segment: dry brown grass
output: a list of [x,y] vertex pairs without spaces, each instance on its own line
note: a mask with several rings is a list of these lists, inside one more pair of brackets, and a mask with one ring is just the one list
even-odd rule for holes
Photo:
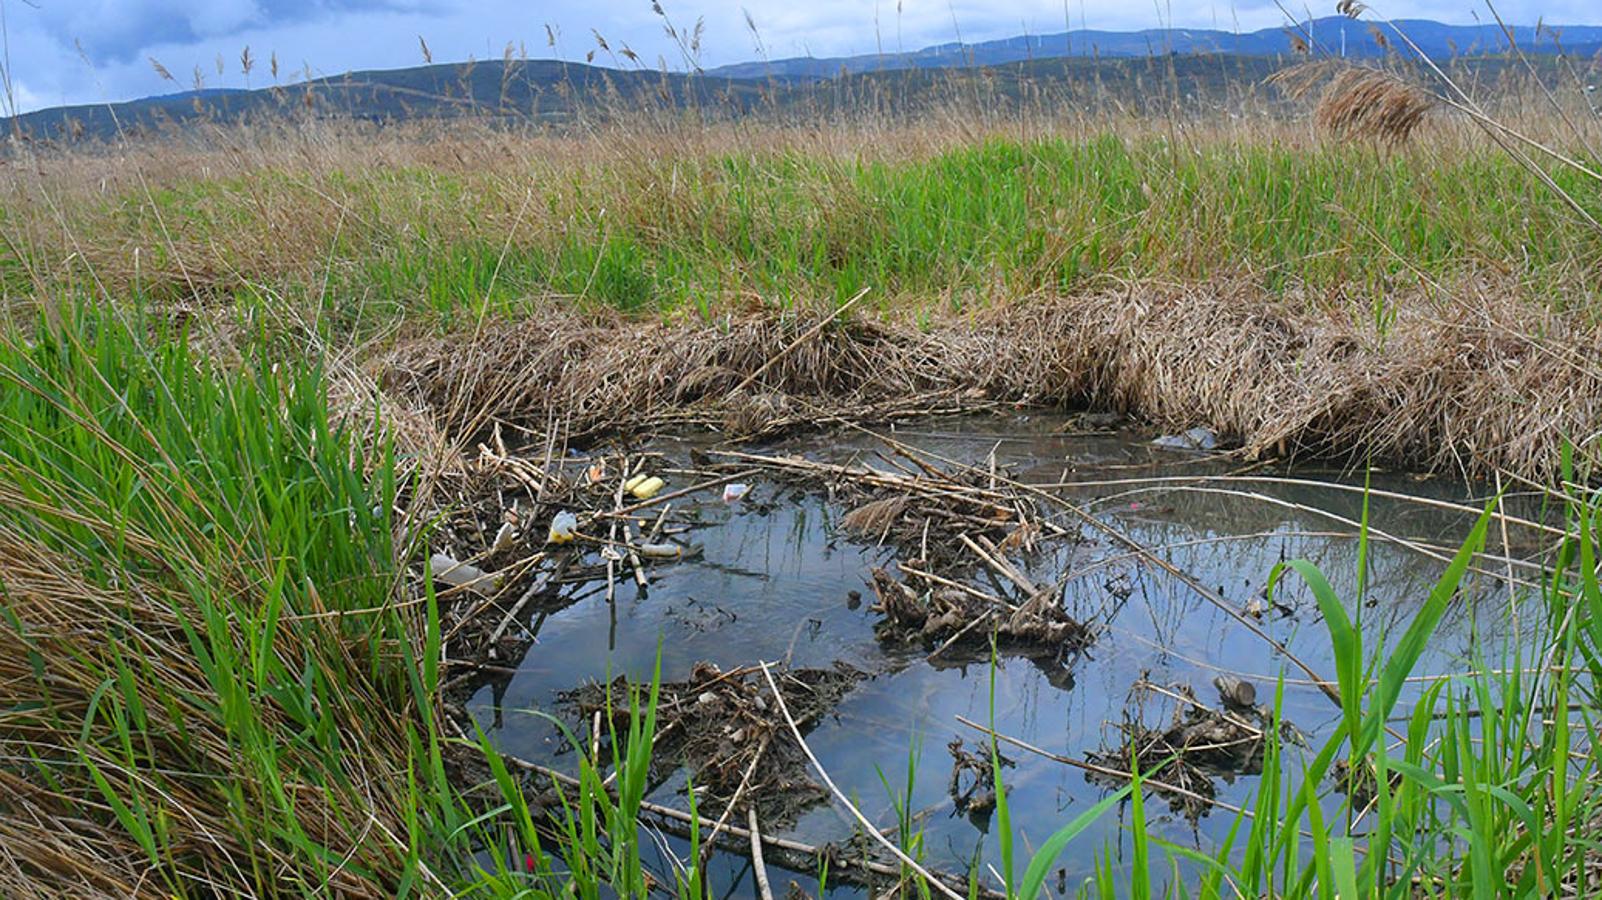
[[[267,834],[251,835],[236,827],[229,802],[266,803],[254,782],[265,774],[249,770],[210,706],[220,702],[183,629],[204,618],[189,595],[155,580],[126,584],[120,591],[102,587],[80,574],[82,563],[0,526],[0,597],[9,623],[0,628],[0,757],[0,895],[8,898],[115,897],[166,899],[176,895],[175,877],[188,895],[227,895],[252,883],[237,867],[276,852]],[[347,856],[325,885],[299,883],[301,861],[277,855],[274,874],[253,873],[288,896],[316,890],[349,897],[393,896],[389,875],[403,866],[405,815],[396,798],[404,795],[405,734],[395,719],[371,716],[359,689],[333,699],[350,750],[341,758],[347,784],[317,784],[276,773],[305,834]],[[86,809],[112,817],[89,778],[89,763],[105,778],[106,787],[173,836],[159,874],[132,833],[86,817]],[[145,704],[133,742],[159,764],[130,768],[121,757],[111,709],[127,710],[104,676],[120,663],[128,667],[121,690],[137,691]],[[296,731],[279,709],[263,708],[262,727],[277,735]],[[275,651],[297,662],[302,648],[284,629]],[[7,503],[26,505],[26,498],[0,489]],[[299,751],[280,746],[286,759]],[[233,795],[230,783],[247,786]],[[222,583],[229,573],[212,573]]]
[[1339,73],[1330,83],[1316,110],[1319,125],[1343,137],[1369,139],[1393,146],[1404,144],[1415,132],[1435,102],[1430,94],[1386,72],[1353,68]]
[[1540,479],[1554,476],[1564,440],[1576,442],[1582,458],[1597,459],[1596,422],[1602,419],[1602,368],[1578,349],[1602,340],[1602,327],[1496,300],[1494,292],[1452,303],[1402,302],[1389,335],[1377,339],[1370,324],[1252,295],[1248,286],[1219,284],[1183,288],[1144,287],[1090,296],[1037,297],[919,328],[902,318],[858,320],[831,327],[772,367],[754,389],[794,413],[750,424],[729,415],[750,398],[727,393],[728,373],[752,371],[810,324],[796,317],[754,311],[712,326],[688,322],[641,322],[610,314],[554,311],[529,321],[491,325],[482,335],[412,341],[384,360],[386,387],[431,406],[450,438],[470,442],[496,422],[540,432],[554,423],[579,437],[705,424],[735,437],[843,418],[872,418],[876,407],[944,409],[985,404],[1084,404],[1120,410],[1170,430],[1204,423],[1233,438],[1252,456],[1288,451],[1484,475],[1498,468]]
[[879,535],[888,529],[902,515],[909,501],[906,497],[896,496],[867,502],[849,511],[841,520],[841,524],[845,529],[872,537]]
[[1336,61],[1317,61],[1287,68],[1270,77],[1269,82],[1279,87],[1292,99],[1304,98],[1322,83],[1313,115],[1318,125],[1343,139],[1371,140],[1394,148],[1406,144],[1424,122],[1426,114],[1436,107],[1436,98],[1421,87],[1391,72],[1375,68]]
[[[670,239],[703,231],[734,238],[733,198],[692,196],[694,190],[729,191],[718,169],[731,159],[801,158],[827,171],[798,181],[812,211],[851,241],[853,195],[841,172],[858,164],[915,162],[992,139],[1090,141],[1109,134],[1127,142],[1171,140],[1205,153],[1271,147],[1312,154],[1320,143],[1295,116],[1254,111],[1233,119],[1164,121],[1137,117],[1002,119],[979,125],[938,119],[916,125],[853,120],[814,129],[762,123],[642,130],[619,126],[563,135],[504,131],[463,120],[446,131],[423,125],[379,129],[357,123],[313,122],[302,128],[240,127],[92,150],[50,153],[0,162],[0,199],[7,207],[0,258],[32,274],[41,294],[67,284],[121,298],[139,291],[160,298],[226,303],[233,292],[253,286],[279,292],[362,276],[364,264],[401,264],[425,251],[464,247],[544,248],[572,229],[605,230]],[[1488,151],[1482,135],[1454,117],[1424,117],[1418,95],[1365,70],[1350,70],[1342,101],[1320,103],[1318,120],[1345,133],[1372,133],[1388,140],[1427,128],[1428,148],[1411,147],[1421,172]],[[1173,247],[1152,248],[1182,270],[1228,244],[1229,234],[1205,231]],[[1183,205],[1197,200],[1156,170],[1144,179],[1154,204]],[[759,220],[761,228],[780,234],[809,223]],[[1221,195],[1207,198],[1214,207],[1245,202]],[[1551,121],[1525,126],[1535,133],[1551,132]]]

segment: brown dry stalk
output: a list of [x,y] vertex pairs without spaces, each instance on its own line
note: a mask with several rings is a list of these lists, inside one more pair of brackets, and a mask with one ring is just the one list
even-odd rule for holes
[[841,520],[841,524],[845,529],[867,535],[876,535],[885,531],[901,516],[909,500],[905,497],[890,497],[868,502],[849,511]]
[[[1602,326],[1486,295],[1443,310],[1424,298],[1395,298],[1396,320],[1382,341],[1363,322],[1270,300],[1244,285],[1218,284],[1065,297],[1037,297],[924,326],[896,318],[858,319],[808,341],[768,371],[761,416],[748,415],[752,397],[695,387],[707,371],[751,371],[795,339],[796,319],[754,312],[717,326],[545,309],[524,322],[500,324],[482,337],[429,338],[398,347],[385,361],[387,390],[432,412],[449,439],[466,443],[486,416],[537,431],[553,421],[570,422],[572,437],[703,424],[743,436],[883,415],[888,403],[901,412],[972,407],[989,403],[1090,404],[1131,412],[1167,429],[1206,424],[1239,441],[1247,454],[1273,454],[1282,442],[1294,451],[1485,475],[1499,468],[1544,481],[1554,476],[1565,440],[1576,443],[1580,460],[1599,460],[1595,422],[1602,421],[1602,369],[1566,350],[1602,342]],[[474,411],[457,419],[444,416],[452,408]],[[460,384],[473,386],[467,397],[454,395]]]
[[1320,125],[1344,137],[1369,139],[1393,146],[1404,144],[1423,120],[1424,116],[1435,104],[1434,98],[1426,92],[1388,73],[1373,69],[1352,68],[1341,72],[1328,85],[1317,107],[1316,116]]
[[1310,93],[1318,84],[1324,83],[1315,108],[1315,119],[1318,125],[1344,139],[1370,140],[1394,147],[1406,143],[1438,101],[1434,94],[1385,70],[1333,61],[1315,61],[1291,67],[1274,74],[1266,81],[1277,86],[1293,99],[1299,99]]

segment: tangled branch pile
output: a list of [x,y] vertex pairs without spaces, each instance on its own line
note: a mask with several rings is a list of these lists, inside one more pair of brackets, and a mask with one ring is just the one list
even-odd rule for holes
[[[661,683],[652,767],[657,778],[665,778],[682,765],[690,775],[699,795],[698,808],[716,813],[732,804],[743,812],[745,802],[761,797],[764,819],[782,825],[828,795],[808,777],[806,757],[789,730],[758,666],[745,666],[724,672],[709,662],[694,665],[686,681]],[[776,675],[784,703],[803,733],[836,705],[865,674],[840,662],[830,669],[795,669]],[[582,723],[590,723],[598,715],[611,717],[613,726],[625,733],[631,708],[630,683],[622,676],[606,684],[590,683],[562,695],[562,703]]]
[[[1257,703],[1255,686],[1231,675],[1214,679],[1221,700],[1216,708],[1202,704],[1188,685],[1165,688],[1142,679],[1134,688],[1139,709],[1116,726],[1121,738],[1119,745],[1086,755],[1091,763],[1112,770],[1127,771],[1133,763],[1140,772],[1154,773],[1161,785],[1154,789],[1169,800],[1171,809],[1194,823],[1212,809],[1217,779],[1261,773],[1267,735],[1274,726],[1272,710]],[[1145,724],[1144,701],[1154,694],[1173,704],[1169,722],[1158,727]],[[1299,739],[1295,727],[1281,721],[1280,738],[1293,741]],[[1092,773],[1086,775],[1090,780],[1105,779],[1104,775]]]
[[1019,605],[987,601],[958,588],[942,588],[920,595],[879,567],[871,572],[871,584],[877,599],[877,609],[886,616],[878,628],[881,638],[945,647],[964,641],[972,648],[984,649],[993,634],[1001,650],[1060,661],[1069,653],[1087,647],[1094,639],[1094,630],[1070,616],[1044,592]]

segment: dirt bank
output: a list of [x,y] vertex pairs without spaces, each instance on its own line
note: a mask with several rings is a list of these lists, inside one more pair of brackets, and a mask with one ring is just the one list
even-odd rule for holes
[[1037,297],[931,322],[891,313],[852,312],[809,335],[822,313],[761,311],[668,322],[553,308],[527,320],[489,325],[476,334],[412,341],[382,359],[385,387],[427,405],[438,423],[456,438],[481,437],[495,422],[543,433],[556,426],[575,436],[705,423],[738,438],[814,424],[834,416],[862,420],[995,404],[1084,405],[1119,410],[1169,430],[1206,424],[1232,439],[1246,455],[1309,454],[1482,475],[1498,470],[1545,481],[1555,477],[1564,440],[1576,442],[1578,459],[1594,459],[1602,399],[1602,373],[1591,352],[1601,335],[1595,325],[1482,299],[1397,302],[1384,329],[1348,303],[1337,313],[1271,301],[1230,284],[1181,289],[1138,289],[1068,297]]

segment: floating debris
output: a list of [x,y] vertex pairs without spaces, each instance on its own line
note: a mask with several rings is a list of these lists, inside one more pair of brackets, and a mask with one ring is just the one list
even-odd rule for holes
[[547,538],[547,544],[564,544],[572,542],[576,537],[576,530],[578,526],[577,516],[573,512],[563,511],[556,514],[553,518],[550,525]]
[[1266,588],[1261,590],[1246,602],[1242,609],[1243,614],[1255,619],[1261,619],[1271,610],[1281,617],[1288,617],[1295,614],[1295,609],[1276,600],[1271,601]]
[[1209,428],[1197,426],[1179,434],[1165,435],[1157,438],[1151,443],[1156,447],[1173,450],[1201,452],[1210,452],[1221,446],[1218,433]]
[[948,793],[953,801],[955,812],[970,817],[983,829],[987,827],[989,817],[997,805],[995,761],[999,761],[1003,768],[1016,766],[1014,761],[998,753],[993,760],[988,747],[981,745],[976,752],[967,750],[961,737],[956,737],[946,746],[954,761],[948,785]]
[[841,520],[842,528],[866,536],[876,536],[886,531],[901,517],[909,502],[906,496],[896,496],[868,502],[849,511]]
[[1068,615],[1059,604],[1042,593],[1020,606],[1012,607],[983,599],[958,588],[946,587],[920,594],[879,567],[872,570],[870,584],[876,598],[875,610],[886,616],[877,629],[880,639],[922,643],[943,649],[963,643],[987,648],[992,633],[1003,648],[1026,655],[1047,657],[1060,661],[1073,651],[1085,648],[1094,640],[1094,632]]
[[[1171,809],[1194,823],[1211,811],[1219,777],[1231,781],[1235,776],[1261,774],[1267,735],[1274,725],[1272,710],[1257,703],[1257,689],[1251,682],[1234,676],[1222,675],[1213,680],[1221,700],[1217,709],[1202,704],[1188,685],[1165,687],[1143,679],[1131,690],[1139,707],[1116,726],[1122,738],[1117,745],[1087,754],[1087,759],[1095,765],[1127,772],[1133,762],[1141,772],[1155,773],[1163,786],[1152,788],[1168,799]],[[1144,700],[1155,695],[1172,704],[1172,714],[1167,724],[1156,728],[1144,722]],[[1280,722],[1280,739],[1295,744],[1301,740],[1300,732],[1288,722]],[[1106,776],[1090,772],[1087,779],[1105,782]]]
[[518,534],[516,526],[511,522],[504,522],[496,534],[491,546],[492,552],[501,552],[512,547]]
[[648,500],[657,495],[665,485],[665,481],[661,477],[653,476],[635,475],[625,483],[625,490],[639,500]]
[[1248,681],[1231,675],[1220,675],[1215,677],[1213,682],[1225,707],[1233,712],[1256,713],[1257,697],[1255,685]]
[[975,542],[999,553],[1032,552],[1045,539],[1074,540],[1079,536],[1046,519],[1034,495],[1014,483],[1002,470],[960,466],[946,471],[890,442],[889,448],[900,455],[880,454],[892,468],[822,463],[794,456],[772,456],[726,451],[719,453],[744,465],[761,466],[779,475],[815,482],[843,502],[855,503],[840,521],[845,532],[893,547],[900,558],[926,574],[929,566],[939,567],[948,578],[967,574],[991,563],[973,549]]
[[[791,735],[758,665],[724,671],[708,661],[693,665],[688,680],[660,684],[656,737],[652,757],[653,779],[665,778],[681,764],[690,773],[702,811],[723,809],[731,805],[743,810],[746,800],[761,797],[764,822],[786,823],[828,795],[808,775],[806,757]],[[775,674],[785,704],[803,732],[831,710],[866,674],[841,662],[830,668],[798,669]],[[576,722],[587,727],[597,713],[612,716],[613,730],[602,724],[602,739],[613,732],[626,733],[631,701],[631,685],[621,676],[608,684],[589,684],[560,695],[561,705],[575,715]]]
[[430,571],[435,580],[454,588],[470,590],[482,594],[492,594],[499,588],[500,576],[485,571],[471,564],[459,562],[446,554],[436,553],[430,557]]

